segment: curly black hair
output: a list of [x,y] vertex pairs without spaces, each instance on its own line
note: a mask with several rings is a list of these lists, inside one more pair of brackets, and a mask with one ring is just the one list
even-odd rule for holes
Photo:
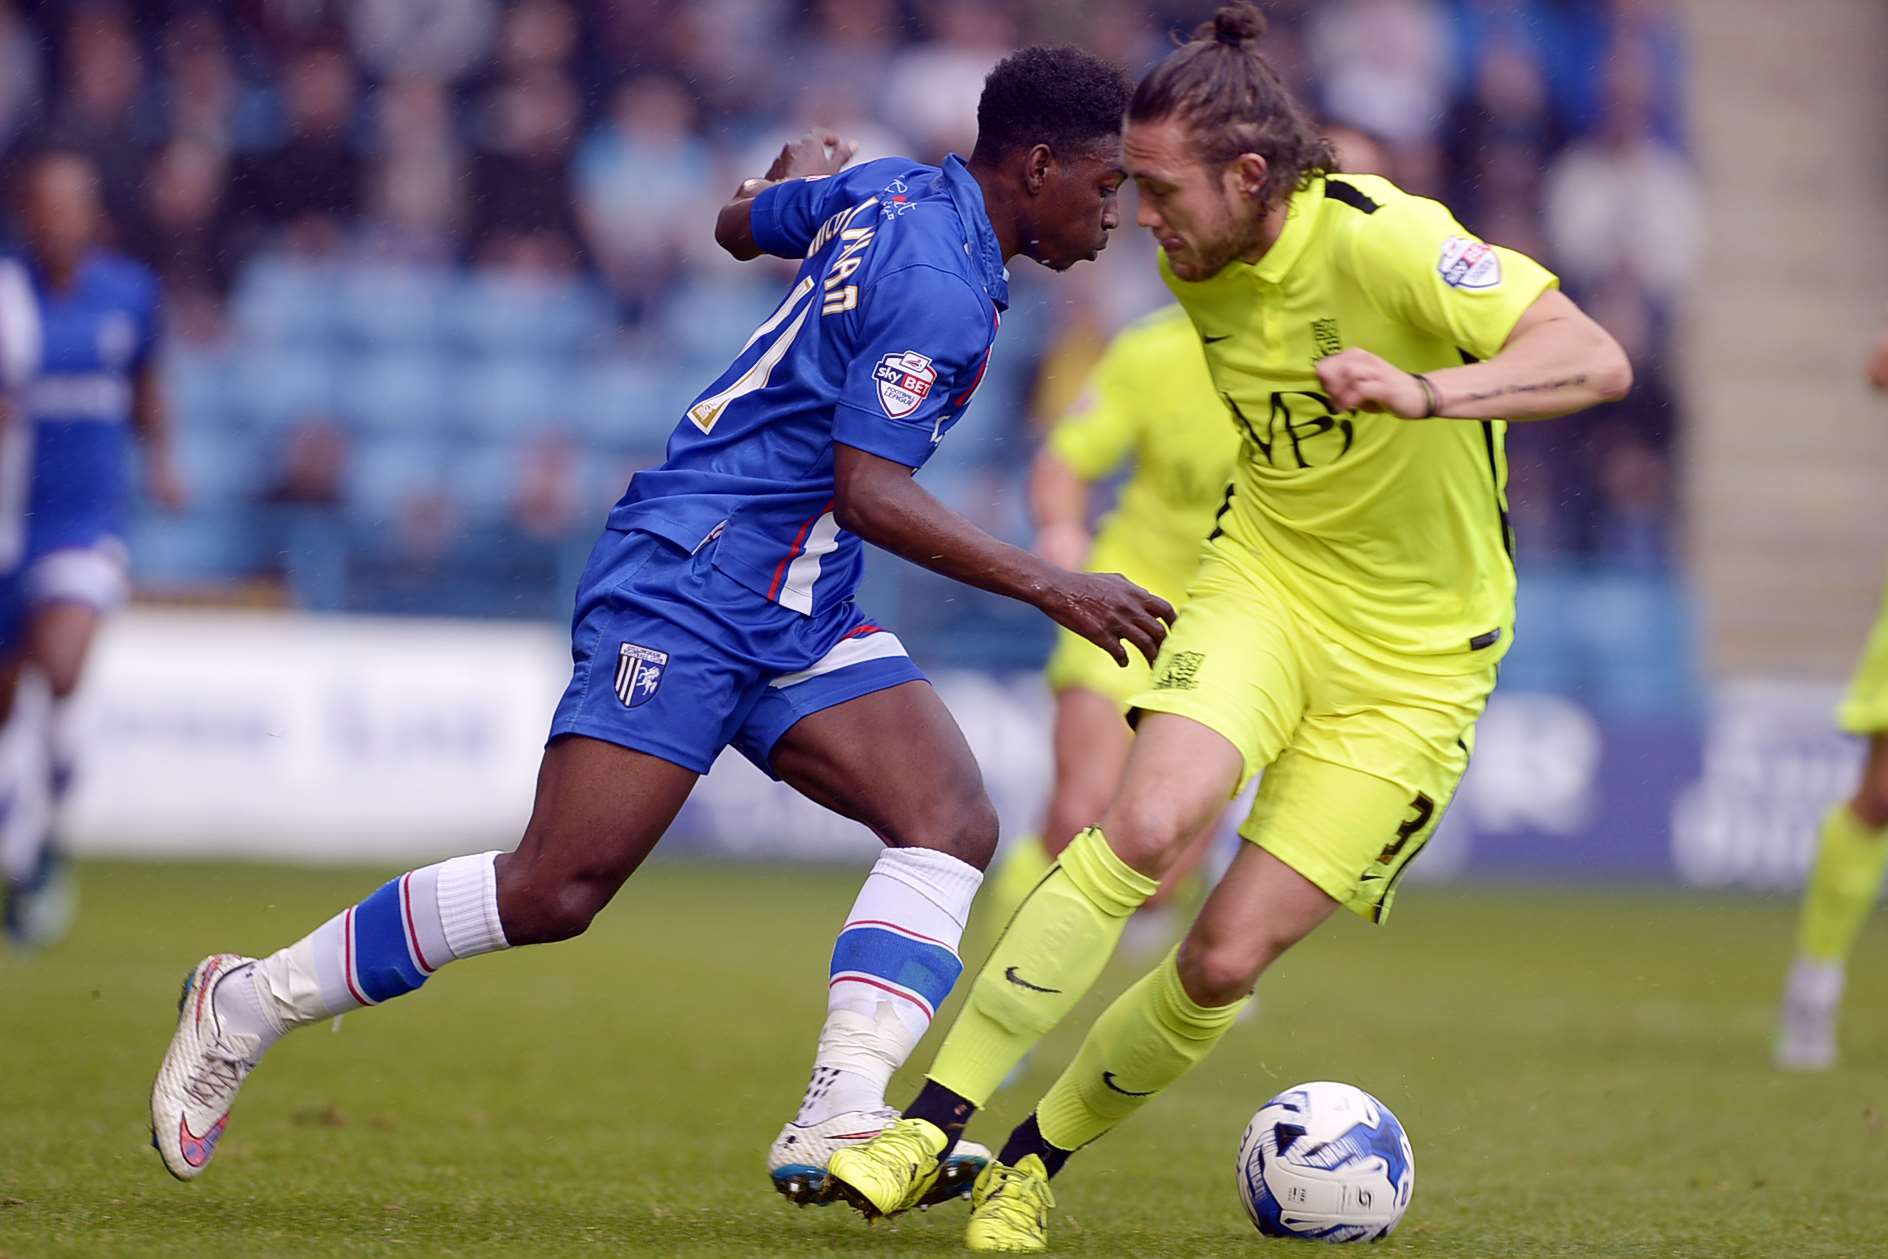
[[1132,89],[1121,68],[1079,48],[1035,46],[1015,52],[998,63],[987,76],[977,111],[978,134],[974,156],[992,161],[1041,142],[1058,154],[1075,154],[1118,135]]

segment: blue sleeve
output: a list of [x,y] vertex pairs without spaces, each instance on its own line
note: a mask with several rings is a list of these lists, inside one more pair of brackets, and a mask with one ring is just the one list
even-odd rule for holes
[[155,275],[145,271],[139,276],[138,299],[135,315],[138,339],[131,363],[134,370],[140,370],[149,364],[159,347],[163,332],[162,290]]
[[960,410],[982,371],[993,340],[994,317],[964,279],[923,264],[879,276],[862,294],[859,312],[860,335],[835,412],[834,440],[916,469],[929,459],[954,413]]
[[910,169],[910,164],[901,159],[881,159],[829,176],[787,180],[773,185],[759,193],[750,209],[751,231],[757,245],[770,255],[797,260],[804,257],[819,228],[831,215],[876,193],[898,173]]

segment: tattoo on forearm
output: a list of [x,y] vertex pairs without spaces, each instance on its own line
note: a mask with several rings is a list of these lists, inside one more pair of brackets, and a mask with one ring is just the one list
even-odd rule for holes
[[1553,380],[1512,384],[1489,390],[1470,392],[1461,395],[1461,400],[1467,402],[1477,402],[1515,395],[1553,392],[1565,389],[1581,387],[1587,384],[1589,378],[1585,373]]

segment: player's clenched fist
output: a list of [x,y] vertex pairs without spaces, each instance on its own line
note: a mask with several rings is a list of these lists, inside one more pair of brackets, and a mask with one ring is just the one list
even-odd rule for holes
[[1316,365],[1317,375],[1336,408],[1348,411],[1388,412],[1407,419],[1427,418],[1432,412],[1429,397],[1416,377],[1366,350],[1351,348],[1319,360]]
[[1122,641],[1131,644],[1152,664],[1175,616],[1174,608],[1165,600],[1137,586],[1117,573],[1066,573],[1062,582],[1051,588],[1039,606],[1052,619],[1106,651],[1124,668],[1129,660]]
[[858,151],[858,142],[843,138],[833,131],[816,128],[784,146],[766,173],[765,178],[770,181],[830,175],[842,170]]

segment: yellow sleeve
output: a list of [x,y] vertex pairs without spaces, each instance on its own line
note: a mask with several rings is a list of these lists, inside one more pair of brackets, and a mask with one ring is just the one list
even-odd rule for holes
[[1498,354],[1523,312],[1546,291],[1559,285],[1556,276],[1532,258],[1501,246],[1487,244],[1467,231],[1442,204],[1425,198],[1405,197],[1388,203],[1357,229],[1354,259],[1358,281],[1387,314],[1446,340],[1481,361]]
[[1135,445],[1138,427],[1139,390],[1135,383],[1132,348],[1124,334],[1111,342],[1092,372],[1086,386],[1073,408],[1054,425],[1046,441],[1049,449],[1083,479],[1093,481],[1106,477],[1121,465]]

